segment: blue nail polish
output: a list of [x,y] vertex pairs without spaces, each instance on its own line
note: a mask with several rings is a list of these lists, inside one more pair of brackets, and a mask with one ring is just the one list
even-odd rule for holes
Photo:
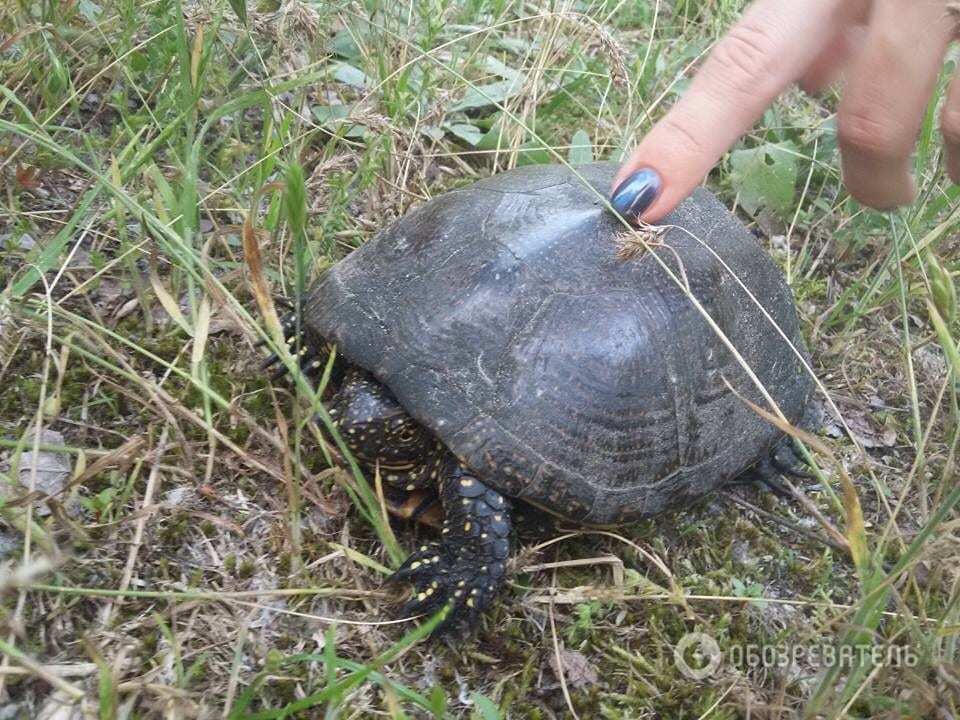
[[630,222],[636,222],[639,217],[653,202],[661,190],[662,182],[658,173],[651,168],[644,168],[635,172],[622,182],[615,190],[610,201],[615,210]]

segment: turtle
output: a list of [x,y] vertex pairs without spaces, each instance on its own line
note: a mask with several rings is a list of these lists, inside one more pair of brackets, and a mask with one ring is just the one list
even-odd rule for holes
[[326,405],[330,418],[359,465],[399,494],[434,490],[444,511],[439,537],[415,549],[390,579],[414,585],[401,614],[421,614],[451,606],[437,633],[472,627],[503,586],[510,554],[512,509],[529,505],[588,527],[616,525],[689,505],[728,482],[758,473],[767,478],[787,437],[743,401],[765,404],[758,380],[790,423],[801,423],[810,404],[812,382],[793,298],[780,270],[743,224],[709,190],[698,189],[661,223],[645,252],[624,253],[631,233],[603,199],[617,169],[612,162],[518,167],[436,196],[395,221],[322,274],[283,323],[288,342],[300,348],[303,369],[320,368],[324,354],[336,347],[338,388]]

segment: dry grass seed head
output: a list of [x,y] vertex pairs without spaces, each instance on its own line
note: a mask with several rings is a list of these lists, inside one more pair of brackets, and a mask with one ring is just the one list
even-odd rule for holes
[[660,240],[666,232],[666,228],[646,225],[635,229],[618,234],[614,241],[617,247],[617,259],[626,262],[636,259],[644,255],[648,248],[661,245]]

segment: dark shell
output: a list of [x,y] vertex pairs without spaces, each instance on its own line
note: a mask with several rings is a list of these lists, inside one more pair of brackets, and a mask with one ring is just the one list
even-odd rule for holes
[[[573,519],[600,524],[650,515],[708,492],[756,463],[782,435],[729,391],[724,378],[745,397],[765,405],[755,385],[681,289],[648,253],[626,261],[617,257],[623,226],[602,204],[616,168],[600,163],[577,168],[596,193],[563,166],[536,166],[509,171],[433,199],[388,227],[328,271],[312,290],[306,303],[305,322],[338,345],[344,357],[370,371],[391,389],[405,408],[492,487]],[[792,422],[801,420],[812,384],[795,352],[733,276],[740,279],[792,343],[804,353],[792,296],[779,270],[741,223],[708,192],[700,189],[663,223],[674,226],[658,239],[657,255],[681,276]]]

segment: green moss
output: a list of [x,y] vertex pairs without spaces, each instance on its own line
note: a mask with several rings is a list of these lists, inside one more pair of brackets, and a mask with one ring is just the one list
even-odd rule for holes
[[243,559],[241,562],[237,570],[237,574],[239,578],[247,579],[253,576],[256,571],[256,563],[251,559]]

